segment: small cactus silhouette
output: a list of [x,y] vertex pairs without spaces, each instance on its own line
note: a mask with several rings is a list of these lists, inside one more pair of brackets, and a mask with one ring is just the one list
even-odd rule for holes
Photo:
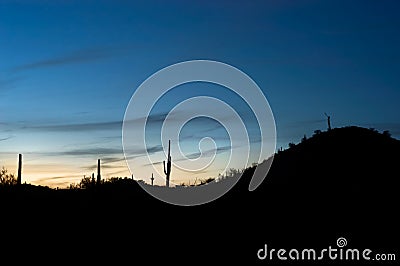
[[164,170],[164,172],[166,176],[166,187],[169,187],[170,176],[171,170],[171,164],[170,147],[170,141],[169,139],[168,152],[167,162],[166,164],[164,160],[163,162]]
[[21,185],[22,181],[22,154],[19,154],[18,167],[17,185]]
[[100,159],[98,159],[97,174],[97,185],[100,185],[101,180],[100,165]]

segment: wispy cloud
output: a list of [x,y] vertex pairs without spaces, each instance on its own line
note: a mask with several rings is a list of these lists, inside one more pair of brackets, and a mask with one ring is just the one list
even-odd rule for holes
[[[151,146],[144,148],[146,149],[140,148],[133,148],[130,150],[125,150],[125,154],[127,159],[131,159],[149,155],[155,154],[155,153],[163,151],[163,146],[161,145],[153,145],[155,146]],[[116,159],[112,162],[122,161],[126,159],[124,158],[115,158]]]
[[111,156],[109,157],[105,157],[101,158],[101,159],[104,165],[105,164],[114,163],[118,162],[125,161],[125,157],[117,156]]
[[122,149],[112,148],[94,147],[96,148],[87,148],[77,149],[66,151],[57,152],[58,155],[65,155],[76,156],[93,155],[97,155],[108,154],[106,155],[115,154],[121,154],[123,153]]
[[[174,159],[175,162],[180,161],[184,161],[190,159],[195,159],[201,156],[206,157],[210,157],[214,155],[214,154],[218,154],[231,150],[231,146],[223,146],[221,147],[214,148],[212,149],[206,150],[202,152],[191,153],[186,155],[186,158],[180,158]],[[157,165],[161,164],[164,162],[162,161],[156,161],[156,162],[145,164],[142,166]]]
[[[201,156],[208,157],[210,157],[214,155],[214,154],[218,154],[231,150],[231,146],[221,146],[223,147],[218,147],[215,149],[211,149],[200,152],[192,153],[185,156],[190,159],[195,159]],[[180,158],[182,159],[178,159],[178,161],[186,160],[186,158]]]
[[8,77],[4,79],[0,79],[0,93],[3,93],[9,90],[14,88],[17,81],[21,79],[22,78],[17,77],[11,78],[12,77]]
[[297,121],[289,123],[285,126],[293,128],[296,127],[301,127],[303,128],[305,126],[319,125],[326,122],[326,119],[320,119],[316,118],[318,119],[313,119],[307,120]]
[[164,164],[163,163],[163,161],[157,161],[157,162],[145,164],[142,166],[156,165]]
[[120,129],[122,126],[122,121],[110,121],[106,122],[87,123],[73,124],[67,124],[49,125],[27,126],[23,126],[23,129],[27,129],[43,131],[56,132],[72,132],[70,131],[79,132],[93,131],[104,130],[109,130]]
[[[97,147],[87,147],[89,148],[84,148],[68,150],[63,151],[51,152],[42,152],[37,154],[44,156],[89,156],[96,155],[100,157],[98,158],[105,161],[103,162],[110,163],[117,162],[125,160],[123,156],[124,153],[122,148]],[[157,152],[162,151],[163,149],[162,145],[156,145],[154,146],[150,146],[145,149],[141,148],[133,148],[126,152],[129,152],[128,159],[143,156],[147,154],[153,154]],[[104,155],[107,156],[104,158],[99,158]]]
[[78,178],[83,176],[81,175],[66,175],[64,176],[60,176],[48,177],[37,179],[36,178],[35,182],[39,181],[40,182],[44,181],[59,180],[70,180],[72,178]]
[[[122,148],[117,148],[97,147],[87,147],[89,148],[84,148],[76,149],[61,151],[54,151],[32,152],[28,152],[24,154],[28,154],[38,156],[75,156],[79,157],[88,156],[92,156],[96,155],[97,156],[101,159],[100,157],[104,155],[108,156],[109,155],[113,156],[114,155],[120,155],[124,154]],[[0,154],[17,154],[14,152],[7,152],[1,151]]]
[[[118,169],[122,167],[119,165],[106,165],[102,164],[101,168],[104,169]],[[97,169],[97,164],[92,164],[94,165],[90,165],[82,167],[82,169],[90,171],[91,170]]]
[[133,159],[137,158],[141,156],[144,156],[144,154],[140,155],[130,155],[125,157],[123,156],[115,156],[103,157],[101,158],[102,164],[109,164],[121,162],[126,160],[127,159]]
[[[196,129],[193,133],[187,134],[187,133],[181,136],[180,139],[182,141],[187,140],[191,140],[194,138],[204,137],[205,134],[208,133],[218,130],[220,130],[224,127],[223,126],[214,122],[209,122],[213,120],[208,120],[203,120],[204,122],[196,127]],[[212,137],[215,138],[215,136]],[[225,136],[224,139],[226,139]]]
[[150,147],[149,147],[146,149],[146,153],[151,154],[153,154],[160,151],[163,151],[163,149],[162,145],[158,145]]
[[42,68],[57,66],[61,65],[88,62],[104,58],[109,57],[115,53],[115,49],[109,48],[92,48],[81,50],[75,51],[69,54],[47,59],[41,60],[34,62],[21,65],[12,68],[12,71],[21,71]]
[[8,136],[10,137],[0,138],[0,141],[5,141],[9,139],[13,138],[13,136]]
[[[113,121],[107,121],[87,123],[72,123],[56,124],[29,125],[24,125],[19,129],[40,131],[55,132],[86,132],[108,130],[121,130],[123,124],[123,120],[117,120]],[[152,114],[149,116],[147,118],[147,125],[150,126],[154,124],[159,123],[164,121],[168,113],[160,113],[156,114]],[[125,121],[125,123],[134,124],[142,122],[146,119],[145,117]]]

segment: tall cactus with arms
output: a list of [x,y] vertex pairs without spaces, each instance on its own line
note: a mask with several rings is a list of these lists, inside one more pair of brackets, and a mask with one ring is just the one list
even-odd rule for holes
[[165,176],[166,174],[166,187],[169,187],[170,176],[171,170],[171,164],[170,147],[170,141],[169,139],[168,149],[168,153],[167,162],[166,164],[164,160],[163,162],[164,170]]

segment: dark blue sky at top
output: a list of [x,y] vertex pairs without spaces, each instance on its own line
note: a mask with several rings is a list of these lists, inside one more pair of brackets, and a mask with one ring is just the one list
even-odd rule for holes
[[[0,122],[3,127],[0,134],[2,150],[13,151],[19,149],[17,139],[21,130],[27,132],[20,143],[29,142],[29,128],[42,128],[40,139],[46,144],[46,139],[54,132],[42,129],[54,125],[75,125],[121,121],[132,93],[147,77],[166,66],[186,60],[207,59],[219,61],[235,66],[250,76],[264,92],[274,113],[277,127],[278,146],[287,146],[287,142],[298,142],[304,134],[311,135],[315,129],[326,129],[324,112],[330,113],[333,127],[357,125],[391,131],[396,138],[400,136],[400,114],[398,105],[400,98],[400,33],[400,1],[338,1],[329,1],[0,1]],[[109,138],[120,136],[120,127],[116,126],[114,131],[107,132]],[[172,108],[167,101],[159,110]],[[177,93],[175,100],[183,96]],[[97,133],[92,131],[94,139]]]

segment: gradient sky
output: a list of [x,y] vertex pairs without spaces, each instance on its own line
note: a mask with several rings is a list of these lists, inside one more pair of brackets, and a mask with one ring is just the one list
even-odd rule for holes
[[[262,89],[273,111],[277,129],[277,147],[286,148],[289,142],[299,142],[305,133],[308,137],[317,129],[326,130],[325,112],[330,113],[333,127],[355,125],[391,131],[393,137],[400,138],[400,50],[400,1],[189,1],[148,1],[0,1],[0,165],[15,173],[18,153],[24,153],[23,180],[29,183],[63,187],[95,171],[97,157],[102,159],[103,177],[130,176],[122,153],[121,134],[122,122],[127,105],[136,88],[153,73],[169,65],[187,60],[206,59],[227,63],[247,73]],[[216,140],[218,158],[210,168],[196,175],[188,175],[173,168],[172,179],[176,182],[193,182],[194,178],[214,176],[221,172],[230,149],[226,133],[218,123],[209,119],[198,119],[185,126],[181,135],[187,144],[182,146],[189,157],[197,157],[198,141],[206,135]],[[254,120],[247,106],[236,96],[217,86],[196,83],[181,86],[162,98],[154,111],[154,133],[159,125],[159,120],[176,104],[189,97],[204,95],[220,98],[236,107],[245,121],[253,140],[257,138],[258,130],[252,130]],[[151,152],[161,162],[164,157],[156,132]],[[152,170],[138,162],[142,175],[134,177],[148,181]],[[156,175],[156,183],[163,183],[162,177]],[[145,155],[137,150],[137,158]]]

